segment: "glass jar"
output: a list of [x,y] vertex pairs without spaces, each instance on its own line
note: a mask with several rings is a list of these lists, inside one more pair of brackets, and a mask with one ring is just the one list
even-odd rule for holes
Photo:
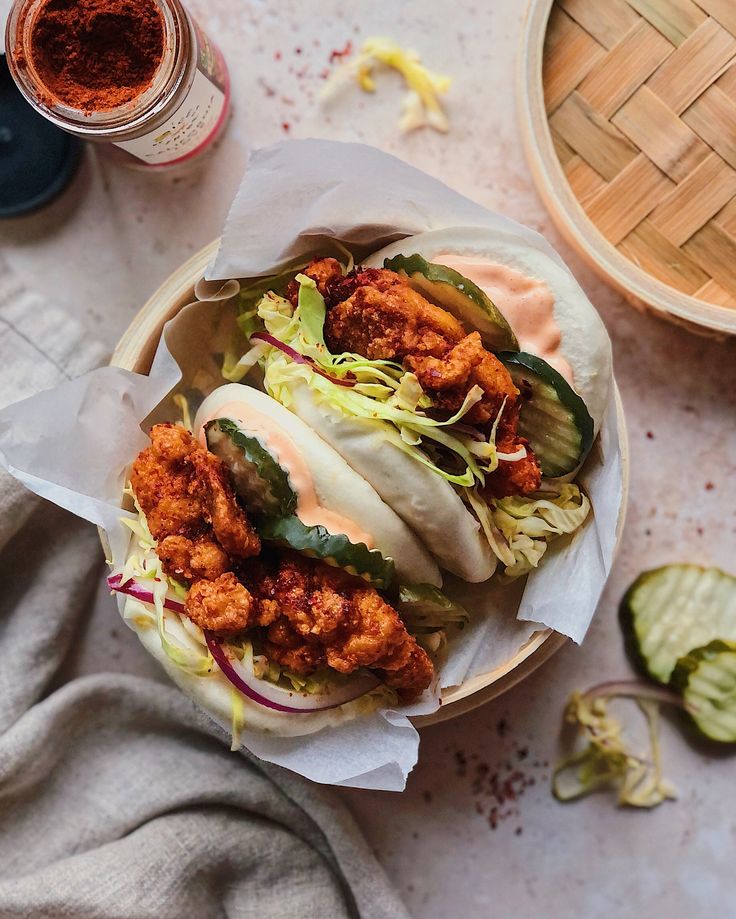
[[209,149],[225,128],[230,104],[229,75],[222,54],[195,22],[178,0],[151,0],[159,11],[163,26],[163,56],[149,85],[131,100],[114,108],[85,112],[64,104],[46,86],[35,68],[31,44],[34,22],[44,4],[44,0],[15,0],[6,25],[6,53],[10,71],[21,92],[36,110],[59,127],[83,139],[114,145],[117,160],[149,170],[162,170],[187,162]]

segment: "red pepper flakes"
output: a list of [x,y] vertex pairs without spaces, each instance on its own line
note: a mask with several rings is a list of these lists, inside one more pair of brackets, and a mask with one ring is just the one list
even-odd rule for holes
[[343,49],[333,49],[329,56],[329,63],[332,64],[351,54],[353,49],[353,45],[351,40],[348,40]]
[[[502,823],[512,818],[516,821],[515,835],[521,835],[523,829],[519,823],[519,800],[529,788],[534,787],[540,779],[539,772],[548,769],[549,761],[531,757],[529,747],[517,743],[509,738],[504,741],[498,752],[498,759],[494,762],[484,761],[477,752],[450,747],[447,752],[451,754],[457,777],[468,781],[475,813],[485,818],[493,831]],[[498,737],[504,739],[510,735],[510,726],[505,718],[500,718],[495,727]],[[424,800],[429,804],[432,799],[428,792],[423,792]]]
[[290,131],[291,126],[289,122],[285,121],[283,121],[281,126],[283,131],[287,133]]

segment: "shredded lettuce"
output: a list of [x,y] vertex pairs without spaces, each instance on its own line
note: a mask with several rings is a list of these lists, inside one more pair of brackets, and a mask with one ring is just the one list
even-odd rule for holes
[[[575,800],[602,788],[613,787],[617,788],[619,805],[644,808],[651,808],[677,795],[674,786],[663,777],[658,728],[659,704],[672,702],[667,691],[634,684],[614,684],[605,684],[586,693],[575,692],[569,701],[565,714],[565,720],[576,727],[587,743],[583,748],[564,759],[556,766],[552,778],[552,791],[557,799],[564,802]],[[650,750],[646,756],[631,751],[623,735],[623,725],[608,711],[608,703],[615,697],[626,697],[634,699],[645,717]]]
[[[255,331],[263,331],[263,323],[258,314],[258,302],[270,291],[283,291],[295,272],[305,267],[306,263],[279,273],[253,279],[246,283],[241,284],[237,304],[238,314],[236,322],[247,342]],[[224,354],[221,370],[223,378],[230,382],[241,382],[248,372],[256,365],[267,349],[267,345],[255,345],[243,356],[232,346]]]

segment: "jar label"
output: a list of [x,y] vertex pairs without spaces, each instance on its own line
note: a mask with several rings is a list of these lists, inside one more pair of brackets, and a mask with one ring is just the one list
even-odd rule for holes
[[227,113],[228,101],[227,95],[198,67],[188,93],[175,113],[153,131],[131,140],[116,142],[118,146],[149,165],[169,165],[194,156],[216,136]]

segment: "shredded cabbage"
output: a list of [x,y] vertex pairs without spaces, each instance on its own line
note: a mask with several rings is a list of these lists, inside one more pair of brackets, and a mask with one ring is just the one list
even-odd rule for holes
[[[165,607],[164,602],[170,589],[175,591],[179,596],[186,592],[184,587],[166,575],[156,552],[156,543],[150,532],[145,516],[131,488],[126,488],[125,493],[133,498],[137,519],[121,518],[121,522],[132,531],[134,539],[132,548],[121,573],[123,583],[132,578],[150,582],[156,623],[162,648],[170,660],[178,667],[196,675],[206,675],[212,673],[214,664],[208,650],[202,631],[187,619],[187,627],[182,623],[185,618]],[[133,598],[127,598],[123,616],[134,620],[140,625],[153,618],[143,603]]]
[[236,752],[240,750],[241,746],[241,735],[245,721],[245,707],[241,693],[235,687],[231,687],[231,706],[232,710],[231,717],[231,751]]
[[514,579],[527,574],[538,566],[550,542],[559,536],[572,533],[582,525],[590,512],[590,501],[575,483],[554,485],[547,483],[544,491],[531,496],[514,496],[495,500],[484,512],[483,501],[477,495],[469,496],[471,505],[478,516],[491,547],[505,567],[504,575],[508,579]]
[[[570,698],[565,714],[566,721],[576,726],[587,741],[586,747],[558,763],[552,777],[552,792],[562,802],[575,800],[602,788],[612,786],[618,788],[618,805],[646,808],[651,808],[677,795],[673,785],[663,778],[658,729],[659,704],[673,701],[664,695],[665,691],[629,684],[605,684],[584,694],[577,692]],[[608,712],[608,702],[619,695],[635,699],[646,719],[650,750],[648,755],[635,754],[627,747],[621,723]]]
[[329,94],[344,74],[356,80],[363,91],[374,92],[376,87],[373,78],[373,71],[376,63],[397,70],[405,80],[408,90],[403,103],[400,128],[407,132],[426,125],[445,134],[449,129],[449,123],[438,97],[447,92],[451,84],[449,77],[432,73],[421,64],[421,59],[416,52],[403,48],[388,38],[374,37],[365,41],[357,56],[335,72],[323,91],[323,95]]
[[447,644],[447,630],[451,628],[463,629],[470,619],[467,611],[458,603],[452,600],[436,587],[428,584],[400,585],[397,607],[408,630],[416,639],[419,644],[432,654],[437,654]]
[[193,428],[190,410],[188,401],[185,395],[179,392],[178,394],[174,395],[172,400],[181,413],[181,425],[187,429],[191,433],[193,433]]
[[431,632],[455,626],[462,629],[469,621],[469,614],[460,604],[452,600],[437,588],[429,584],[413,584],[399,586],[398,608],[409,631],[413,634],[425,631]]

